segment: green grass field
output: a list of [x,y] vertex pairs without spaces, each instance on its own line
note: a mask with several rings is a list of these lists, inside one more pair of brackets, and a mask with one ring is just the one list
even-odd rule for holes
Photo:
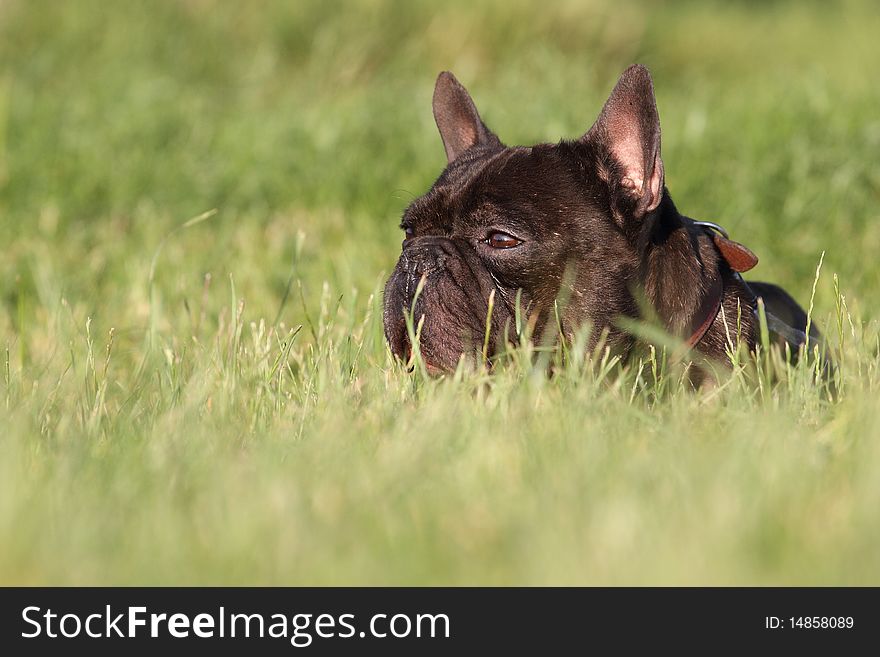
[[[127,2],[0,2],[0,356],[0,584],[880,584],[880,111],[880,12],[874,3],[452,2]],[[766,358],[736,367],[716,388],[693,392],[654,362],[618,364],[573,355],[550,376],[524,352],[496,374],[427,380],[396,365],[383,345],[380,288],[399,254],[401,211],[437,177],[446,159],[429,110],[435,75],[450,68],[470,89],[487,122],[508,144],[576,137],[590,126],[621,70],[634,61],[651,67],[658,94],[667,182],[679,207],[691,216],[719,221],[762,258],[752,277],[779,282],[806,306],[823,253],[813,309],[838,364],[836,397],[813,381],[809,363],[768,374]]]

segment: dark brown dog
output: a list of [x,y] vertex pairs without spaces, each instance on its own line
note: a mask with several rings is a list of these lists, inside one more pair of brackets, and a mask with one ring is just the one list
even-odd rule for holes
[[[490,357],[516,336],[512,324],[532,321],[534,341],[554,340],[559,329],[567,340],[584,324],[591,325],[593,345],[605,329],[609,346],[626,356],[637,339],[625,330],[621,318],[640,319],[652,314],[672,334],[712,359],[723,360],[729,335],[753,348],[758,338],[757,297],[763,297],[771,328],[778,339],[795,347],[805,339],[807,315],[785,291],[768,283],[746,283],[738,273],[752,268],[758,259],[712,224],[697,222],[678,213],[664,185],[664,169],[660,153],[660,127],[650,74],[643,66],[632,66],[622,75],[594,125],[580,139],[526,147],[507,147],[484,125],[469,94],[448,71],[438,77],[433,100],[434,113],[449,163],[432,188],[405,211],[402,223],[405,235],[401,257],[385,288],[384,325],[392,352],[406,360],[411,351],[404,313],[412,310],[415,323],[424,317],[419,345],[430,372],[454,371],[461,357],[472,359],[484,348],[490,296],[492,300],[488,347]],[[412,307],[421,280],[424,284]]]

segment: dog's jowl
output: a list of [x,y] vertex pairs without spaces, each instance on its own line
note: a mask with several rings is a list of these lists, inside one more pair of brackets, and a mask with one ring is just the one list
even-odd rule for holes
[[[429,372],[453,371],[462,357],[474,360],[484,353],[490,359],[515,337],[514,322],[533,327],[532,340],[571,339],[580,328],[589,324],[594,344],[601,334],[624,358],[636,342],[621,319],[656,319],[671,333],[708,358],[723,360],[729,336],[737,336],[753,349],[758,332],[757,297],[762,297],[776,338],[796,345],[805,339],[806,314],[786,292],[770,283],[746,283],[739,273],[754,267],[758,258],[712,223],[694,221],[678,212],[665,186],[658,115],[651,77],[643,66],[632,66],[622,75],[593,126],[577,139],[525,147],[506,147],[483,122],[469,94],[449,72],[438,76],[432,106],[449,164],[429,191],[409,206],[403,216],[404,239],[401,256],[385,288],[384,329],[393,353],[404,360],[410,356],[413,327],[420,322],[419,347]],[[414,319],[408,330],[405,312]]]

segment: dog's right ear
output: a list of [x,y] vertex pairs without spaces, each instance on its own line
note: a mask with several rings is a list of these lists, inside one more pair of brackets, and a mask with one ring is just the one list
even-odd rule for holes
[[664,169],[660,154],[660,125],[651,76],[645,66],[633,65],[622,74],[593,127],[581,139],[594,143],[606,157],[615,163],[612,173],[614,187],[622,192],[621,196],[633,203],[631,211],[635,217],[640,218],[657,208],[662,198],[664,187]]
[[472,146],[501,146],[501,142],[483,123],[473,101],[467,91],[450,72],[444,71],[438,76],[433,96],[433,114],[443,142],[449,164]]

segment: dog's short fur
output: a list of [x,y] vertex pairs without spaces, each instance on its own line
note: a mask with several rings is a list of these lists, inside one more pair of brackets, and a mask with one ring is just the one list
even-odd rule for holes
[[[762,296],[777,336],[796,345],[804,336],[807,315],[785,291],[768,283],[747,283],[738,275],[757,261],[748,250],[679,213],[666,190],[660,148],[660,127],[650,74],[643,66],[632,66],[622,75],[594,125],[579,139],[529,147],[507,147],[484,125],[469,94],[448,71],[439,75],[432,104],[449,164],[427,194],[414,201],[404,213],[402,224],[406,234],[400,259],[385,287],[385,332],[393,353],[405,360],[411,352],[404,311],[411,311],[419,282],[425,280],[414,306],[415,321],[424,316],[419,345],[424,361],[432,373],[454,370],[462,355],[473,359],[483,348],[490,298],[494,292],[488,347],[490,358],[511,336],[518,303],[525,321],[532,321],[535,341],[545,340],[559,325],[566,340],[589,322],[593,344],[604,331],[609,345],[625,356],[636,343],[620,319],[654,316],[670,333],[686,341],[709,358],[723,360],[728,336],[738,336],[754,349],[758,331],[756,296]],[[741,323],[737,332],[738,306]]]

